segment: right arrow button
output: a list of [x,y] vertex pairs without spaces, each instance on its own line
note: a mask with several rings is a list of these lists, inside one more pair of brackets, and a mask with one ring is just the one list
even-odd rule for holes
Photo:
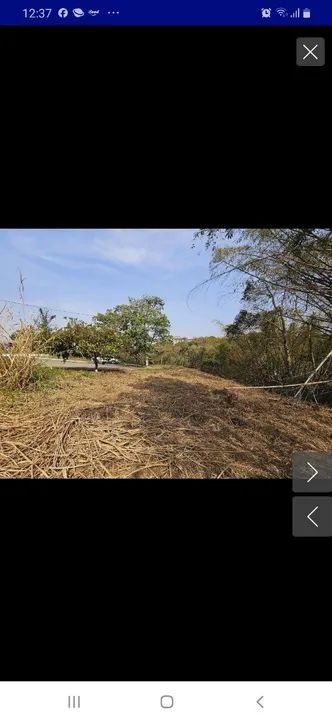
[[307,452],[297,452],[293,454],[293,491],[296,493],[328,493],[332,492],[332,452],[317,452],[309,451]]
[[309,479],[308,478],[307,483],[309,483],[315,478],[318,473],[318,470],[315,468],[313,466],[310,462],[307,461],[307,465],[310,467],[313,472]]

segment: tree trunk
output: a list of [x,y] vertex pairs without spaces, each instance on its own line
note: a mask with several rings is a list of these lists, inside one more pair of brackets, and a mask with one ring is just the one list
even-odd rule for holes
[[266,287],[270,296],[274,310],[278,313],[281,321],[281,329],[283,346],[284,356],[284,361],[288,377],[292,377],[292,364],[291,355],[289,347],[287,334],[287,330],[283,313],[282,308],[276,304],[273,292],[270,289],[266,283]]
[[282,335],[284,351],[284,356],[285,364],[288,376],[291,377],[292,371],[292,367],[291,356],[288,342],[287,331],[282,309],[280,308],[279,310],[281,322]]
[[313,369],[315,369],[316,364],[314,355],[313,351],[312,334],[312,324],[310,324],[309,327],[309,348],[312,364]]

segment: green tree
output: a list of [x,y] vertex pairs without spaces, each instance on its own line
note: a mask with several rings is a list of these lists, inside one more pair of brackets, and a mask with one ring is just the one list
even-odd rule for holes
[[156,343],[152,349],[151,358],[151,362],[154,364],[161,364],[161,365],[174,363],[174,346],[171,338],[164,342]]
[[226,338],[233,338],[237,337],[245,332],[253,329],[259,327],[259,321],[261,317],[261,313],[251,313],[246,310],[241,310],[237,315],[232,323],[226,326]]
[[142,362],[153,350],[157,343],[164,342],[170,338],[169,328],[170,323],[164,311],[164,301],[157,296],[144,296],[140,299],[128,298],[128,304],[121,304],[103,314],[99,313],[95,318],[97,326],[107,328],[119,335],[119,345],[123,353],[137,362]]
[[97,326],[95,323],[87,324],[70,317],[66,327],[52,333],[48,343],[49,350],[58,354],[64,352],[71,353],[93,359],[97,371],[99,362],[97,357],[111,355],[117,350],[117,339],[115,333],[111,333],[110,328]]
[[[271,309],[274,305],[282,309],[284,318],[306,322],[314,312],[317,327],[327,332],[332,332],[332,229],[293,229],[244,229],[240,231],[216,229],[201,229],[195,236],[195,244],[198,239],[205,239],[205,247],[211,251],[210,280],[220,280],[232,276],[236,284],[250,281],[260,294],[261,301],[265,295],[265,309]],[[232,244],[228,244],[232,240],[236,241]]]
[[54,328],[53,329],[52,323],[56,316],[52,314],[47,308],[39,308],[39,313],[37,317],[33,320],[33,326],[35,330],[36,334],[36,338],[38,345],[40,349],[44,349],[45,344],[49,338]]
[[52,330],[52,323],[56,316],[51,314],[47,308],[39,308],[39,315],[35,318],[34,323],[36,329],[46,334],[47,333],[49,334]]

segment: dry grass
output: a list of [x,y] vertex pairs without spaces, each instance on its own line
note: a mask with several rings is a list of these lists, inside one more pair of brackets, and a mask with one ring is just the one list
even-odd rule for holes
[[266,391],[245,391],[236,383],[231,391],[223,389],[231,382],[188,369],[173,369],[145,368],[86,374],[75,371],[64,371],[54,387],[44,392],[20,393],[14,397],[0,393],[0,478],[218,478],[283,477],[290,474],[292,453],[296,450],[332,450],[332,410],[294,401]]
[[24,389],[30,384],[33,378],[33,374],[37,364],[37,358],[33,354],[36,337],[34,332],[30,325],[22,323],[16,338],[9,353],[8,351],[7,344],[10,338],[9,334],[1,323],[1,312],[0,315],[0,388],[4,388],[9,390]]

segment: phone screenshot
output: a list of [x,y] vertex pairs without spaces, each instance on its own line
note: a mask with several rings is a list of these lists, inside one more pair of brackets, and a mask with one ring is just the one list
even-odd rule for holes
[[257,1],[122,0],[30,7],[22,0],[13,0],[0,6],[2,188],[0,222],[0,487],[4,599],[0,713],[6,720],[92,718],[123,720],[275,719],[279,716],[329,719],[332,705],[332,680],[328,652],[331,642],[329,615],[332,520],[332,235],[330,184],[331,150],[331,6],[322,0],[308,5],[264,6]]

